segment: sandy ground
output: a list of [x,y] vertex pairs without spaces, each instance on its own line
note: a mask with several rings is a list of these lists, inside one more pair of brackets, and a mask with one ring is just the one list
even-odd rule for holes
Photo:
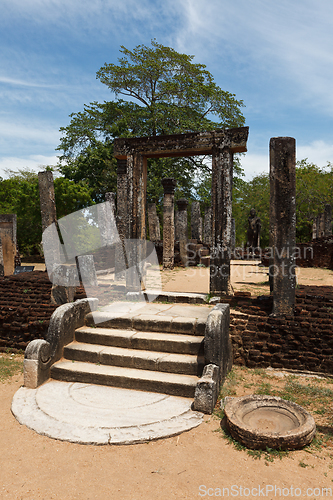
[[[162,271],[162,284],[163,290],[168,291],[209,293],[209,268],[201,267],[190,267],[188,268],[176,268],[171,271]],[[242,261],[242,264],[237,261],[231,261],[231,283],[235,291],[249,291],[253,296],[269,294],[268,269],[247,261]],[[298,285],[304,285],[333,286],[333,271],[327,269],[315,268],[297,268],[296,272]]]
[[[310,454],[303,450],[293,452],[287,457],[270,462],[253,458],[243,450],[239,451],[222,437],[219,418],[206,415],[204,423],[197,428],[176,437],[139,445],[121,446],[96,446],[78,445],[55,440],[39,435],[17,422],[10,410],[12,397],[23,382],[23,376],[19,375],[4,383],[0,383],[0,499],[21,500],[57,499],[66,500],[110,499],[133,500],[158,500],[207,498],[222,496],[226,498],[237,497],[256,498],[260,496],[269,499],[302,497],[316,500],[327,495],[321,488],[333,488],[333,460],[322,454]],[[194,268],[185,270],[169,271],[162,274],[164,290],[179,291],[208,292],[208,269]],[[237,277],[233,269],[233,281],[235,289],[250,288],[255,296],[260,289],[267,290],[267,270],[253,266],[239,266],[241,278]],[[299,284],[333,285],[333,272],[321,269],[299,269]]]
[[[208,294],[209,290],[209,268],[201,267],[176,268],[171,271],[163,271],[161,266],[161,273],[162,287],[164,291],[205,293]],[[249,261],[231,261],[231,280],[234,291],[250,291],[253,296],[265,294],[269,294],[268,267],[262,267]],[[333,271],[319,268],[297,268],[296,272],[298,284],[303,285],[324,285],[333,286]],[[22,265],[31,265],[36,266],[34,270],[45,271],[45,264],[38,263],[34,264],[22,263]],[[111,274],[107,277],[99,276],[100,283],[108,282],[112,283]]]
[[220,428],[220,419],[208,415],[199,427],[176,437],[138,445],[120,446],[100,446],[78,445],[55,440],[39,435],[18,423],[10,411],[12,397],[22,383],[22,375],[13,377],[12,381],[0,384],[1,405],[0,410],[1,427],[0,432],[1,465],[0,470],[0,498],[14,500],[59,499],[63,500],[90,499],[154,500],[191,499],[220,495],[225,487],[224,497],[241,496],[252,498],[259,496],[259,490],[251,490],[260,487],[266,498],[293,498],[292,492],[300,493],[307,498],[321,498],[321,488],[333,488],[332,477],[333,460],[321,454],[310,454],[305,451],[294,451],[287,457],[269,462],[252,458],[243,450],[239,451],[223,437]]

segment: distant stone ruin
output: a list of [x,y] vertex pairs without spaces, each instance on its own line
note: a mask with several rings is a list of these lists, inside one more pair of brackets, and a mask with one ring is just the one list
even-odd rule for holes
[[250,209],[250,214],[248,218],[247,242],[247,248],[251,249],[252,251],[260,247],[260,240],[261,222],[260,218],[256,216],[256,212],[254,208]]
[[323,213],[319,214],[313,221],[312,230],[312,238],[313,240],[325,237],[332,235],[332,208],[330,204],[325,204],[325,208]]
[[15,214],[0,214],[0,277],[13,275],[15,268],[15,260],[17,249],[17,218]]

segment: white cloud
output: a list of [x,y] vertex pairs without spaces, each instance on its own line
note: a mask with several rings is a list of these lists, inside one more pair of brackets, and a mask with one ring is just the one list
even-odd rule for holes
[[[308,159],[309,162],[315,164],[319,167],[326,167],[328,162],[333,162],[333,143],[330,144],[323,141],[315,141],[311,143],[303,145],[298,145],[296,141],[296,160]],[[264,173],[269,173],[269,148],[267,148],[267,154],[259,153],[253,153],[249,152],[244,155],[246,156],[241,156],[241,164],[245,172],[245,180],[249,181],[255,176]]]
[[251,153],[247,152],[244,156],[241,157],[241,165],[244,170],[245,174],[245,180],[249,181],[255,176],[260,174],[269,172],[269,160],[268,155]]
[[71,31],[71,36],[82,38],[86,37],[88,33],[96,39],[109,34],[113,30],[128,32],[128,24],[135,20],[146,24],[131,25],[131,32],[142,33],[148,24],[161,21],[159,13],[163,12],[165,17],[170,14],[164,5],[155,4],[149,0],[124,0],[120,1],[114,0],[20,0],[2,0],[2,14],[3,20],[22,19],[41,26],[46,23],[50,26],[55,26],[59,29],[66,29]]
[[55,166],[57,163],[57,156],[30,155],[25,158],[11,157],[6,157],[0,158],[0,176],[4,178],[9,178],[5,170],[10,170],[15,171],[28,169],[37,172],[45,170],[45,166]]
[[24,141],[36,144],[48,144],[50,145],[59,142],[60,132],[50,126],[52,125],[46,123],[42,124],[40,120],[38,126],[36,123],[30,122],[26,119],[19,121],[19,117],[17,122],[12,122],[1,119],[0,123],[0,145],[3,140],[4,146],[8,141],[19,142]]
[[59,86],[61,85],[45,84],[38,82],[23,80],[8,77],[2,76],[0,76],[0,83],[8,84],[10,85],[22,87],[43,88],[53,89],[61,87]]
[[301,160],[307,158],[309,162],[314,163],[320,167],[325,167],[329,161],[333,163],[333,143],[329,144],[323,141],[319,140],[320,141],[315,141],[307,145],[303,145],[297,146],[297,160]]
[[319,105],[321,112],[333,116],[333,54],[331,48],[333,35],[331,22],[333,14],[333,3],[329,0],[320,0],[316,2],[312,0],[281,0],[277,2],[264,2],[260,0],[238,0],[231,2],[191,0],[179,0],[183,13],[183,28],[175,35],[178,49],[194,52],[198,58],[211,62],[212,66],[229,80],[228,72],[233,71],[241,78],[246,78],[248,87],[256,89],[260,108],[261,94],[270,92],[275,94],[275,102],[284,99],[284,104],[297,102],[317,110]]

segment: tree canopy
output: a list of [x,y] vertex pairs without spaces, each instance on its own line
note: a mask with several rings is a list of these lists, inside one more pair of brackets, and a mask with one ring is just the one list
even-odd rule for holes
[[[326,167],[321,168],[305,159],[297,161],[296,168],[296,241],[300,243],[305,243],[311,241],[312,237],[312,227],[313,219],[319,214],[324,212],[325,204],[329,204],[333,205],[333,165],[329,162]],[[262,174],[255,176],[251,181],[245,181],[240,178],[234,188],[233,199],[233,215],[236,220],[237,245],[246,244],[247,219],[251,208],[255,209],[262,222],[261,243],[262,247],[269,245],[269,209],[270,195],[269,174]]]
[[[7,180],[0,177],[0,213],[8,214],[13,213],[17,215],[17,238],[20,251],[26,254],[36,254],[42,251],[40,245],[42,237],[42,230],[38,178],[38,174],[28,170],[20,170],[16,172],[12,171],[8,172],[10,176]],[[60,218],[73,212],[92,204],[91,191],[83,182],[77,183],[61,177],[54,179],[54,183],[57,213],[57,217]]]
[[[131,51],[121,45],[122,56],[118,60],[118,64],[105,63],[97,72],[97,78],[106,85],[115,96],[114,100],[102,103],[94,102],[84,106],[84,110],[70,115],[71,120],[69,125],[60,129],[63,135],[58,150],[61,151],[59,170],[66,178],[74,180],[85,180],[94,190],[94,199],[98,201],[102,200],[106,191],[116,191],[116,162],[113,157],[113,140],[117,137],[149,136],[190,132],[243,126],[245,121],[241,108],[245,105],[231,93],[223,90],[215,83],[213,77],[203,64],[193,63],[194,56],[179,53],[152,40],[151,46],[139,45]],[[148,183],[148,201],[155,201],[163,196],[159,180],[164,176],[174,176],[178,182],[178,196],[194,194],[198,183],[210,172],[204,159],[197,158],[151,160],[149,164]]]

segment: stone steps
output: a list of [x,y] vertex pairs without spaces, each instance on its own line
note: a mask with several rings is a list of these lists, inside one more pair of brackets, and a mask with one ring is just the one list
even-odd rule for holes
[[186,316],[182,317],[178,316],[159,316],[155,314],[139,314],[139,312],[125,313],[120,315],[115,313],[101,312],[95,312],[87,315],[86,320],[86,325],[94,327],[96,323],[100,327],[104,328],[127,329],[133,329],[143,331],[173,333],[204,336],[205,332],[206,317],[194,318],[190,316]]
[[203,365],[203,357],[198,357],[197,355],[179,354],[146,350],[142,350],[101,345],[74,342],[64,347],[64,358],[70,360],[95,363],[95,364],[108,365],[138,369],[174,373],[201,376]]
[[131,304],[129,305],[119,305],[124,308],[118,312],[115,305],[113,311],[95,312],[86,316],[86,325],[76,329],[74,341],[64,347],[63,358],[51,367],[51,377],[57,380],[99,384],[187,397],[193,397],[196,385],[202,374],[204,364],[203,353],[203,343],[206,320],[210,309],[199,306],[183,306],[159,304],[149,305],[143,309]]
[[52,378],[58,380],[72,382],[90,383],[146,391],[162,393],[177,396],[193,398],[195,389],[198,379],[196,376],[170,373],[105,365],[101,365],[90,363],[61,360],[52,366],[51,371]]
[[199,336],[171,333],[150,332],[131,330],[104,328],[82,327],[76,330],[75,335],[76,341],[84,343],[133,349],[138,349],[163,352],[198,355],[202,345],[203,340],[203,336]]

